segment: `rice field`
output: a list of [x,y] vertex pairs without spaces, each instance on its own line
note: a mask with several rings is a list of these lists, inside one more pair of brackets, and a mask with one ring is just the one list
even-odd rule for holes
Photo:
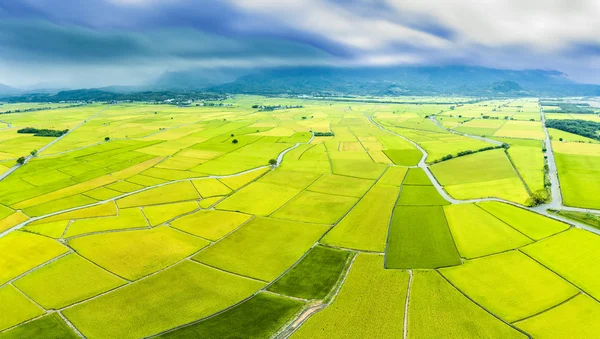
[[[600,237],[561,216],[576,212],[546,213],[546,206],[527,207],[533,193],[545,189],[543,134],[537,98],[482,100],[471,98],[406,97],[357,100],[350,98],[322,99],[236,95],[224,99],[225,106],[131,103],[91,104],[1,115],[14,126],[0,131],[0,173],[12,167],[16,159],[54,139],[17,135],[15,128],[70,128],[83,123],[0,182],[0,338],[149,338],[404,338],[594,338],[599,336],[600,294]],[[598,176],[600,153],[599,144],[565,132],[550,130],[563,200],[569,207],[600,208]],[[252,105],[298,105],[302,107],[261,112]],[[496,144],[470,136],[485,136],[511,146],[506,149],[479,150]]]

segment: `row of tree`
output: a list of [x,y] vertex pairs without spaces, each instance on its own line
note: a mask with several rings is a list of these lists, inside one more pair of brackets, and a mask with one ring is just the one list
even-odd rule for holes
[[31,127],[27,127],[18,130],[17,133],[26,134],[34,134],[34,136],[55,137],[59,137],[68,132],[68,129],[62,130],[43,129],[39,129]]

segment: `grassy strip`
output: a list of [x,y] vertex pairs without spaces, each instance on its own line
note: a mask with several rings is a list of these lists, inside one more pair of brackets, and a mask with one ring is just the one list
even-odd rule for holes
[[600,215],[592,213],[584,212],[579,212],[563,210],[548,210],[557,215],[565,217],[572,220],[580,222],[598,229],[600,229]]

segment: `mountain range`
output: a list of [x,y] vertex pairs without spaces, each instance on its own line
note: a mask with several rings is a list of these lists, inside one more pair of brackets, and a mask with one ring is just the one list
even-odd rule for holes
[[78,99],[91,98],[103,99],[112,98],[117,101],[120,96],[141,92],[199,92],[272,95],[285,94],[297,95],[306,94],[331,95],[335,96],[352,95],[387,96],[418,95],[472,96],[483,97],[517,96],[600,96],[600,85],[582,84],[570,80],[566,74],[551,70],[509,70],[469,66],[397,66],[395,67],[363,67],[351,68],[329,67],[289,67],[254,69],[255,70],[230,68],[214,69],[195,69],[184,71],[166,72],[149,84],[141,86],[118,86],[72,91],[20,91],[14,88],[0,84],[0,96],[18,96],[12,100],[40,101],[67,100],[75,94]]

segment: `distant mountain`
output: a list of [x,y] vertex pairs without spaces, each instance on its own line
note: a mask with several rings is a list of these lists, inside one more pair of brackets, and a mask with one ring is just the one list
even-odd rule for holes
[[197,90],[204,89],[208,87],[232,82],[244,75],[248,74],[252,71],[248,69],[232,68],[201,68],[184,71],[170,72],[163,73],[150,87],[155,90]]
[[377,67],[347,68],[325,67],[292,67],[261,70],[241,77],[230,83],[209,87],[209,91],[228,93],[267,94],[315,94],[342,95],[347,94],[388,96],[411,95],[458,95],[481,96],[520,96],[535,95],[539,96],[584,95],[600,95],[600,86],[578,84],[569,80],[566,74],[557,71],[537,70],[504,70],[480,67],[460,66],[446,66],[444,67]]
[[2,96],[9,95],[14,95],[20,93],[21,91],[15,88],[0,83],[0,95],[4,95]]

